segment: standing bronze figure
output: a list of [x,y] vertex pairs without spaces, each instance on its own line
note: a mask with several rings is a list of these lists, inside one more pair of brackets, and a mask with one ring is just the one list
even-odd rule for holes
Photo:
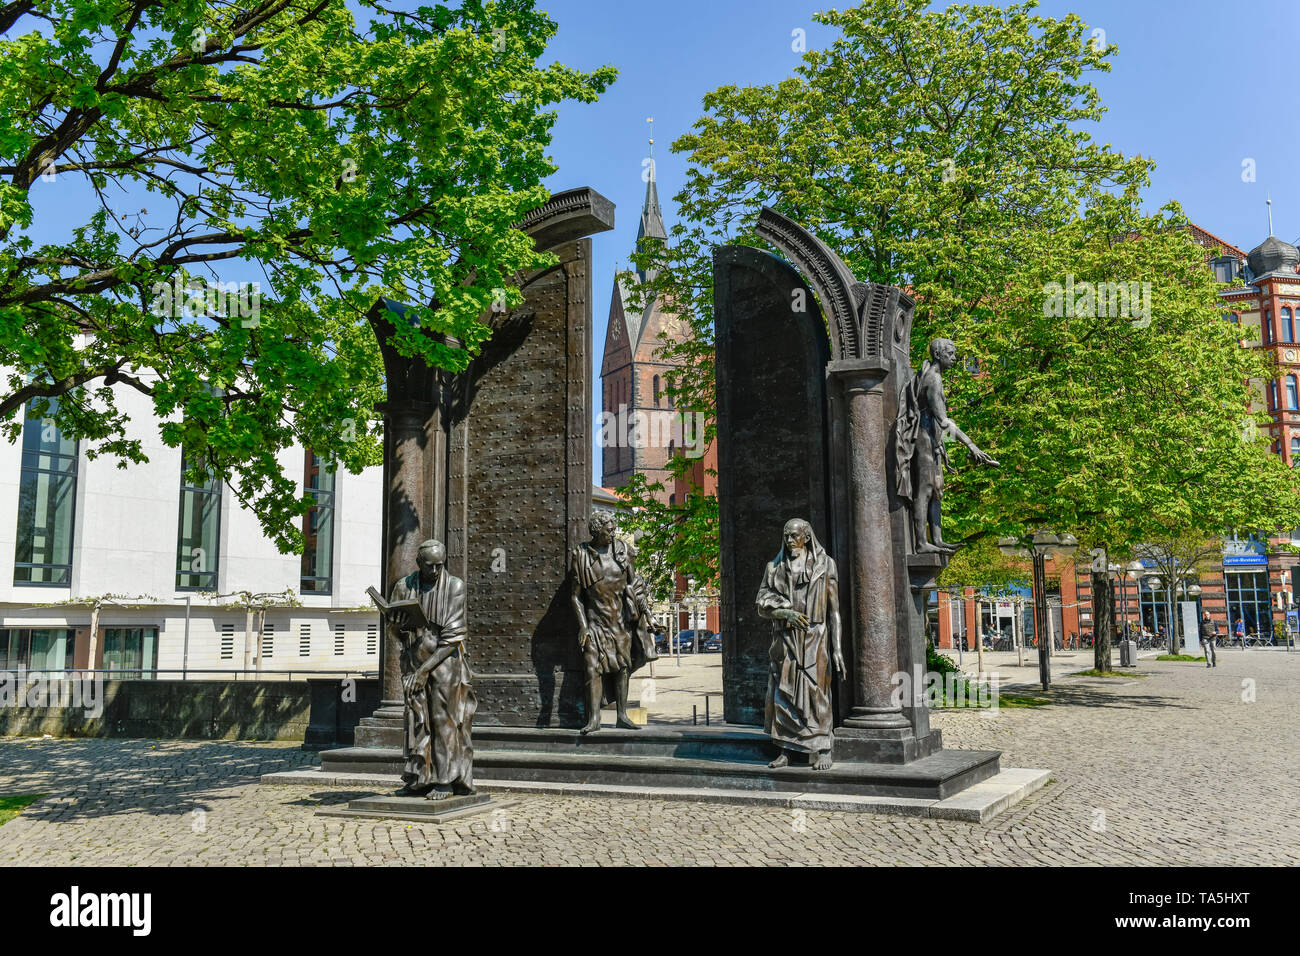
[[996,467],[999,463],[977,447],[969,437],[948,417],[942,375],[956,364],[956,347],[951,340],[940,338],[930,342],[930,357],[907,386],[898,418],[896,436],[896,487],[899,498],[910,500],[915,552],[952,552],[957,548],[942,541],[941,508],[944,483],[944,471],[950,464],[943,439],[949,435],[966,446],[977,464]]
[[385,611],[388,625],[401,648],[401,671],[405,702],[404,767],[402,796],[427,795],[429,799],[474,793],[471,731],[477,700],[472,687],[472,675],[462,647],[467,633],[465,583],[445,570],[446,550],[441,542],[431,539],[420,544],[417,560],[419,570],[396,583]]
[[[626,729],[639,729],[626,712],[630,674],[647,662],[657,658],[648,624],[649,612],[644,584],[634,570],[634,551],[627,543],[615,537],[615,517],[609,512],[592,512],[589,524],[591,539],[575,548],[570,555],[571,600],[579,625],[578,643],[583,656],[586,679],[586,723],[580,730],[584,734],[599,730],[601,703],[613,701],[617,707],[616,726]],[[606,694],[606,683],[612,684],[613,694]]]
[[841,644],[837,570],[834,560],[827,555],[806,519],[791,519],[784,525],[782,549],[766,568],[757,599],[758,615],[773,622],[774,635],[769,656],[770,666],[764,730],[783,751],[769,766],[776,768],[788,766],[790,754],[806,754],[813,769],[824,770],[832,767],[832,665],[841,674],[845,673]]

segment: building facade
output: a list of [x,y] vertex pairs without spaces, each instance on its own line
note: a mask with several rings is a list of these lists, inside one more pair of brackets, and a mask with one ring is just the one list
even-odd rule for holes
[[374,466],[357,475],[330,472],[311,451],[291,447],[279,455],[285,474],[296,474],[316,503],[304,520],[307,554],[282,554],[263,533],[257,519],[220,480],[195,486],[185,476],[182,450],[164,445],[148,397],[116,385],[118,406],[131,417],[129,436],[140,440],[149,462],[120,468],[113,457],[88,458],[83,444],[63,437],[50,419],[33,418],[30,405],[18,441],[0,444],[0,556],[10,570],[0,573],[0,669],[99,669],[167,678],[225,679],[317,671],[362,673],[378,667],[379,619],[365,591],[379,584],[382,469]]
[[[1206,264],[1227,287],[1220,295],[1224,319],[1240,328],[1239,342],[1244,347],[1266,350],[1274,361],[1278,377],[1266,382],[1254,382],[1255,410],[1268,410],[1273,451],[1295,468],[1300,462],[1300,250],[1270,234],[1267,238],[1248,253],[1196,225],[1191,227],[1193,237],[1206,249]],[[1246,633],[1270,639],[1284,619],[1294,635],[1300,628],[1292,591],[1296,565],[1300,557],[1288,548],[1300,545],[1299,528],[1288,537],[1229,536],[1225,541],[1222,556],[1195,581],[1201,588],[1200,595],[1176,594],[1175,608],[1190,602],[1198,615],[1207,610],[1222,635],[1234,631],[1239,620]],[[963,635],[973,650],[977,634],[993,632],[999,637],[1012,632],[1011,624],[1019,624],[1017,633],[1033,639],[1032,594],[1027,588],[1022,598],[984,597],[969,589],[960,596],[940,593],[934,606],[939,646],[953,648]],[[1050,570],[1048,604],[1053,613],[1054,637],[1066,640],[1093,631],[1091,580],[1087,562]],[[1135,632],[1169,630],[1166,591],[1150,589],[1147,574],[1116,582],[1116,622],[1127,623]]]

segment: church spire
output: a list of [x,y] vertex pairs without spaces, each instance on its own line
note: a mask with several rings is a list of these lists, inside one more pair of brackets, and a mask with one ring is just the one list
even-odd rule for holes
[[[646,163],[646,190],[637,237],[637,249],[641,247],[642,240],[647,237],[666,240],[667,234],[658,197],[655,171],[653,127],[653,117],[648,117],[647,122],[651,127],[651,134],[649,139],[650,155]],[[638,275],[643,283],[654,276],[654,270],[637,269]]]

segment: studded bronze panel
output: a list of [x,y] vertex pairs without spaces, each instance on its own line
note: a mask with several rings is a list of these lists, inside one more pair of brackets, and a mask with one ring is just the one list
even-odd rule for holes
[[466,580],[470,631],[468,645],[479,707],[476,723],[518,726],[578,726],[582,679],[576,644],[576,625],[564,589],[567,551],[585,537],[591,485],[590,440],[590,238],[555,247],[561,263],[524,286],[525,304],[505,319],[489,347],[455,389],[450,443],[448,540],[450,568]]
[[830,348],[820,311],[809,287],[792,267],[768,254],[740,245],[717,248],[714,259],[720,530],[724,716],[728,723],[762,724],[768,677],[772,625],[758,617],[755,604],[766,563],[779,551],[784,523],[795,516],[809,520],[823,545],[836,557],[829,534],[825,377]]

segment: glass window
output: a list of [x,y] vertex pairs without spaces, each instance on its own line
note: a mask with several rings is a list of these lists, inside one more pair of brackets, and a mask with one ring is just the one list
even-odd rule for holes
[[110,627],[103,629],[103,662],[102,669],[115,672],[112,676],[118,679],[151,679],[156,677],[156,654],[158,629],[153,627],[125,628]]
[[201,476],[191,477],[190,466],[202,463],[192,461],[183,451],[182,458],[180,509],[178,531],[176,586],[178,590],[216,590],[219,558],[219,541],[221,510],[221,481],[215,477],[198,480]]
[[1270,380],[1269,387],[1269,406],[1270,410],[1274,410],[1280,407],[1277,380]]
[[1288,307],[1281,308],[1281,327],[1282,341],[1290,343],[1295,341],[1295,331],[1294,327],[1292,309]]
[[1300,410],[1300,387],[1297,383],[1297,377],[1293,374],[1286,376],[1287,409],[1292,410]]
[[1300,463],[1300,437],[1293,437],[1290,441],[1290,448],[1291,462],[1293,467]]
[[1262,327],[1263,341],[1267,343],[1274,341],[1271,322],[1271,317],[1270,310],[1264,309],[1262,315]]
[[0,669],[11,670],[22,668],[30,670],[70,670],[73,666],[75,631],[71,629],[51,628],[0,628]]
[[1233,312],[1229,312],[1224,314],[1223,318],[1231,324],[1239,324],[1239,316]]
[[305,491],[314,501],[304,517],[303,531],[306,545],[302,556],[300,589],[303,593],[332,594],[332,567],[333,549],[335,472],[329,469],[329,464],[309,449],[306,458]]
[[1246,635],[1270,636],[1272,632],[1272,617],[1267,576],[1266,572],[1233,573],[1229,569],[1225,575],[1225,584],[1227,597],[1229,634],[1234,634],[1239,620],[1243,622]]
[[45,417],[37,418],[29,402],[23,429],[14,574],[14,585],[69,587],[75,511],[77,443],[64,437],[51,419],[57,408],[57,400],[50,399]]
[[656,374],[653,379],[654,406],[659,408],[661,399],[660,378]]

